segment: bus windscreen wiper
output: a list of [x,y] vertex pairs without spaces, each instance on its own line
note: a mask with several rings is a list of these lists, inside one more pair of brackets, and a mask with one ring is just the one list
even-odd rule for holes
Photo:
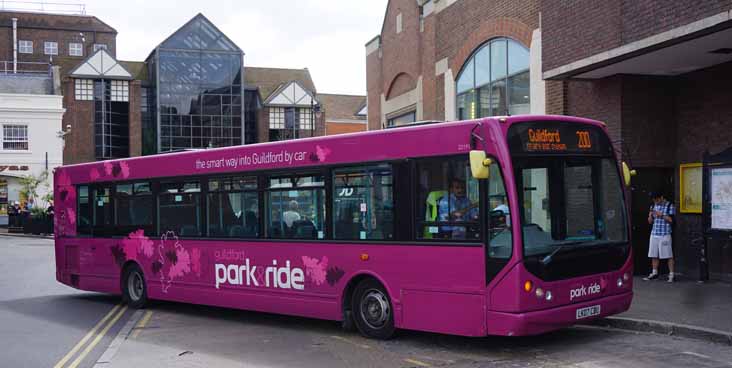
[[543,258],[540,262],[545,266],[547,266],[552,260],[554,255],[556,254],[563,249],[567,247],[576,247],[579,245],[587,243],[585,242],[580,241],[576,241],[574,242],[570,242],[554,244],[549,245],[558,247],[548,255]]

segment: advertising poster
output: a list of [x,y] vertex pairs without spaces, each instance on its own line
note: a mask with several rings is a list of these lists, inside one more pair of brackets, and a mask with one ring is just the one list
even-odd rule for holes
[[718,168],[711,170],[711,228],[719,230],[732,230],[732,168]]

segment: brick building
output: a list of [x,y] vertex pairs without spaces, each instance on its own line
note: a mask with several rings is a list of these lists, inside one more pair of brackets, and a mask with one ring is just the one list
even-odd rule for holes
[[[613,139],[617,141],[625,159],[632,162],[639,173],[634,182],[632,193],[632,221],[637,271],[644,272],[649,268],[646,260],[648,228],[646,218],[649,205],[648,191],[660,189],[674,202],[678,211],[674,240],[678,267],[691,278],[696,278],[699,270],[699,249],[692,245],[692,239],[702,232],[701,169],[689,170],[682,187],[681,170],[701,162],[704,151],[716,153],[732,147],[732,89],[732,1],[698,1],[692,6],[683,1],[606,1],[568,2],[556,0],[545,0],[541,3],[543,38],[543,78],[560,83],[547,100],[547,112],[583,116],[601,120],[607,123]],[[713,240],[709,245],[708,257],[711,277],[732,279],[732,243]]]
[[325,123],[325,135],[329,135],[367,131],[367,115],[366,96],[334,94],[321,94],[317,96],[322,105]]
[[[648,270],[647,253],[649,190],[663,189],[679,210],[674,237],[678,268],[690,278],[697,278],[699,250],[691,246],[692,235],[701,231],[701,173],[691,170],[685,177],[686,189],[682,192],[680,171],[699,163],[705,150],[716,153],[732,146],[732,93],[728,87],[732,79],[732,1],[701,1],[692,6],[682,1],[572,1],[550,0],[499,1],[461,0],[390,0],[386,8],[381,33],[366,44],[368,111],[369,130],[420,120],[456,120],[493,115],[539,113],[576,115],[605,121],[625,160],[632,162],[639,173],[630,192],[636,271],[641,274]],[[712,277],[732,279],[732,243],[711,242],[708,256]]]

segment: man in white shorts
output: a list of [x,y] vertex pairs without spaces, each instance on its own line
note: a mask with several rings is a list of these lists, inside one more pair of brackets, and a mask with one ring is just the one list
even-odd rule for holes
[[672,229],[673,217],[675,213],[674,205],[665,199],[663,195],[659,191],[651,194],[654,204],[651,206],[648,217],[648,221],[652,226],[651,237],[650,235],[648,256],[652,261],[652,272],[644,280],[652,280],[659,277],[658,268],[661,259],[667,260],[669,269],[668,282],[674,282],[674,264],[672,244]]

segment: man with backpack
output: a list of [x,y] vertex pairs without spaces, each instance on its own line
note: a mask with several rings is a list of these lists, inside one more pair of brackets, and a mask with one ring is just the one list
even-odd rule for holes
[[674,205],[665,199],[661,192],[653,192],[651,195],[653,202],[650,208],[648,218],[648,223],[652,225],[652,229],[649,244],[649,249],[648,256],[652,262],[652,272],[643,279],[647,281],[659,278],[658,269],[660,260],[667,260],[669,269],[668,282],[674,282],[674,264],[672,244],[672,231],[673,217],[675,213]]

